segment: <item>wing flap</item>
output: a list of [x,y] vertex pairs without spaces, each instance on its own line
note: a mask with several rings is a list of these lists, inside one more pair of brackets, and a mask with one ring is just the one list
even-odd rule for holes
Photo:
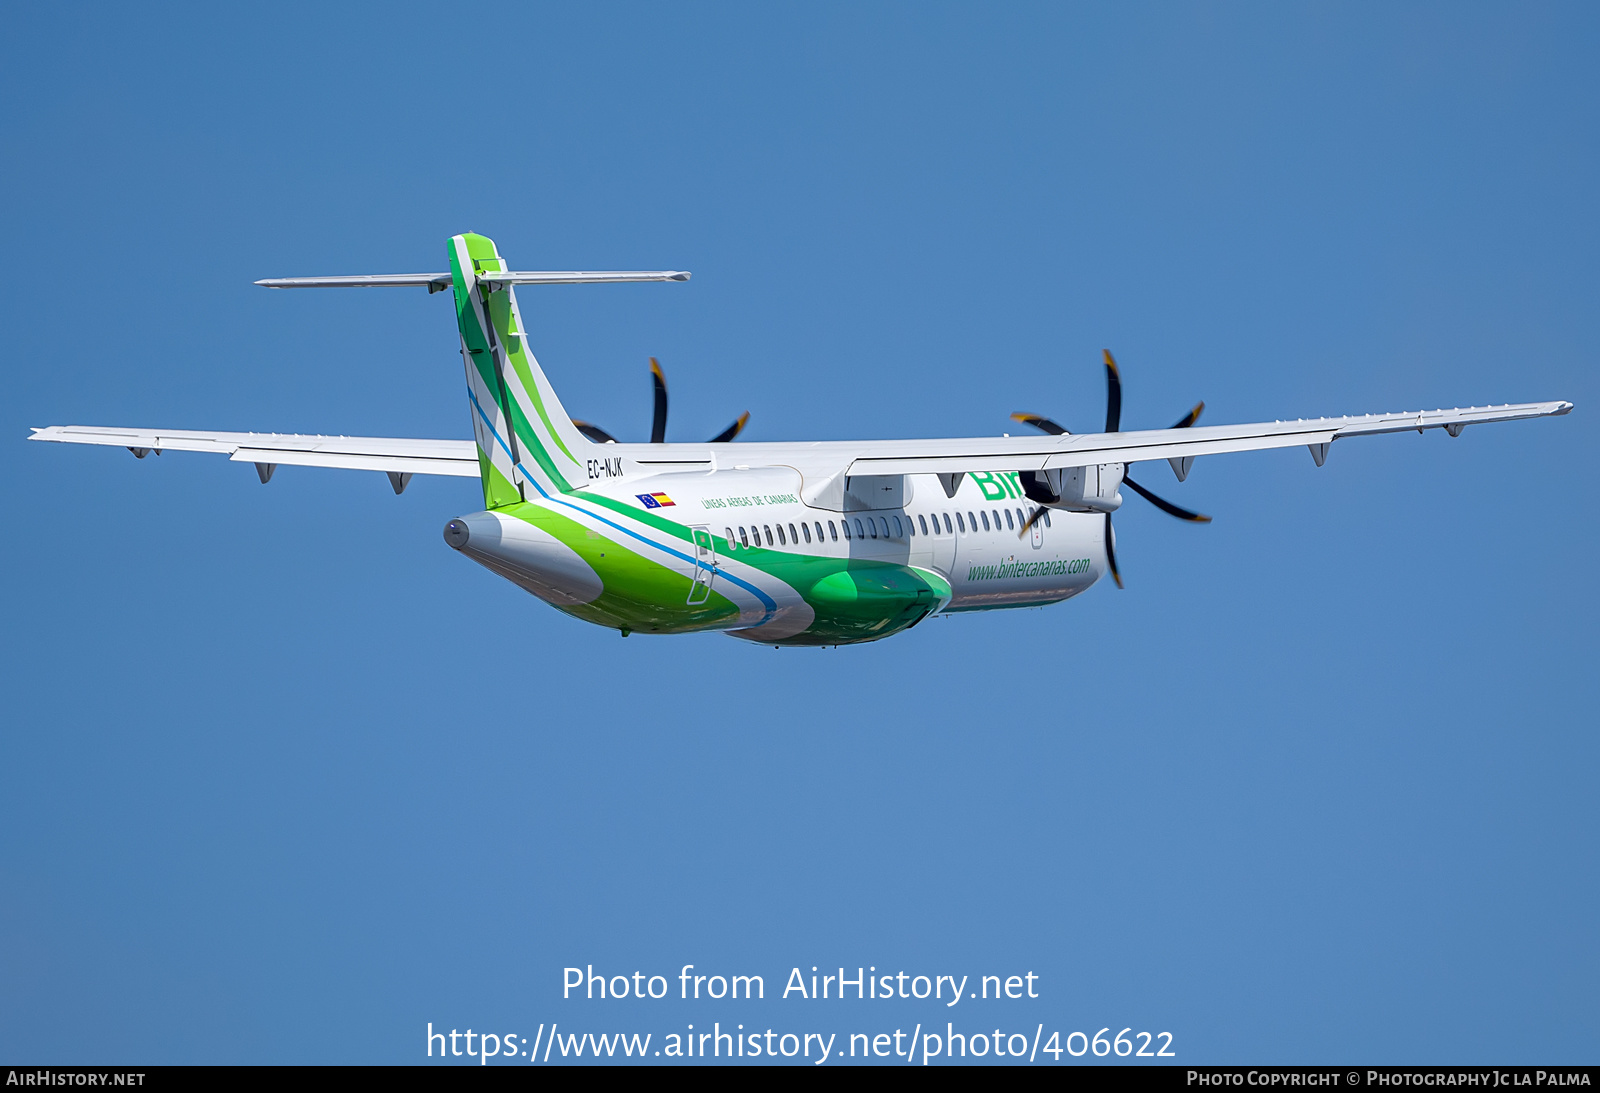
[[230,457],[234,461],[283,465],[365,470],[412,474],[425,474],[479,478],[480,467],[475,454],[470,461],[447,458],[364,454],[286,449],[241,448],[233,452]]

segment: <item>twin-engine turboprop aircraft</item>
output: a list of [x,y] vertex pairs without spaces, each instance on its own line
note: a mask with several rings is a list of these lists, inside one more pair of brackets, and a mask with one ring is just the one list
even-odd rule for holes
[[1040,435],[927,440],[732,444],[747,415],[706,443],[664,443],[665,384],[657,367],[657,423],[650,443],[618,443],[602,430],[570,419],[531,352],[514,285],[689,280],[680,272],[513,272],[486,237],[468,233],[450,239],[448,273],[277,279],[257,282],[273,288],[422,286],[454,297],[475,441],[335,437],[64,426],[35,429],[31,439],[128,447],[139,458],[166,450],[221,452],[255,465],[264,484],[280,464],[384,471],[398,494],[415,473],[479,478],[484,510],[449,521],[443,535],[453,548],[572,616],[628,634],[715,631],[770,645],[836,645],[876,640],[907,630],[932,614],[1044,605],[1072,598],[1109,572],[1119,585],[1111,523],[1124,484],[1172,515],[1199,522],[1209,519],[1165,501],[1127,477],[1132,462],[1167,460],[1181,482],[1197,456],[1304,445],[1320,467],[1333,441],[1349,437],[1442,427],[1453,437],[1470,424],[1567,414],[1571,403],[1552,402],[1209,427],[1195,426],[1199,406],[1171,429],[1119,433],[1121,380],[1107,352],[1108,414],[1104,433],[1072,435],[1044,417],[1017,414]]

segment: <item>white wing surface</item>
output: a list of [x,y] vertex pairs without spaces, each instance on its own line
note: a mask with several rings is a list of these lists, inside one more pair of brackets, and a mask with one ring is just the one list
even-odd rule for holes
[[34,428],[31,440],[127,447],[138,456],[168,450],[225,453],[234,461],[273,465],[289,465],[382,471],[400,475],[425,474],[478,478],[480,470],[474,441],[359,437],[72,426]]
[[[1564,415],[1572,410],[1571,402],[1559,401],[1412,412],[1112,433],[949,439],[737,444],[740,463],[800,465],[807,474],[833,474],[842,466],[846,475],[909,474],[1041,470],[1164,459],[1184,462],[1196,456],[1306,445],[1320,464],[1331,442],[1350,437],[1443,428],[1455,435],[1469,425]],[[61,426],[33,429],[32,440],[127,447],[136,455],[171,450],[225,453],[235,461],[478,478],[481,471],[473,441]],[[604,452],[638,461],[641,470],[714,463],[713,450],[733,446],[701,444],[603,445]]]
[[1350,437],[1443,428],[1455,435],[1468,425],[1564,415],[1573,408],[1569,401],[1548,402],[1246,424],[1125,432],[920,441],[880,441],[861,446],[847,470],[850,475],[1042,470],[1163,459],[1183,460],[1196,456],[1306,445],[1320,461],[1331,441]]

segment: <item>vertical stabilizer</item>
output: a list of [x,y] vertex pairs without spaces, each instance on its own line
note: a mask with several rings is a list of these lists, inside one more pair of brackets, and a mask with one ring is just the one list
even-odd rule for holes
[[546,494],[570,491],[588,484],[587,455],[593,444],[575,428],[527,345],[527,334],[511,284],[480,280],[481,275],[507,271],[491,239],[470,233],[452,237],[449,244],[451,276],[486,507],[493,508]]

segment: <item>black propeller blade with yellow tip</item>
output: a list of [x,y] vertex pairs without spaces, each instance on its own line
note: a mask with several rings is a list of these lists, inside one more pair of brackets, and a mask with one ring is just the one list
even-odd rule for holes
[[1012,419],[1021,423],[1030,425],[1050,435],[1070,435],[1067,430],[1052,420],[1040,415],[1022,412],[1016,412],[1009,415]]
[[[1107,385],[1107,405],[1105,433],[1119,433],[1122,402],[1122,384],[1118,367],[1110,350],[1104,350],[1104,357]],[[1023,475],[1023,487],[1028,496],[1040,505],[1023,525],[1018,537],[1025,536],[1044,515],[1047,506],[1059,500],[1042,481],[1042,476]],[[1122,482],[1162,511],[1183,520],[1199,523],[1210,523],[1212,517],[1185,509],[1160,497],[1131,479],[1124,470]],[[1012,419],[1035,427],[1050,435],[1068,435],[1067,430],[1050,419],[1034,414],[1017,412],[1011,415]],[[1105,545],[1109,569],[1118,588],[1124,587],[1116,560],[1113,539],[1111,513],[1105,513]],[[1171,428],[1189,428],[1197,421],[1205,406],[1203,401],[1198,403]]]
[[1114,537],[1110,513],[1105,513],[1104,539],[1108,566],[1118,588],[1123,590],[1124,586],[1116,560],[1114,546]]
[[[649,358],[653,396],[653,410],[650,443],[663,443],[665,439],[668,405],[668,396],[664,374],[656,358]],[[617,443],[617,439],[601,428],[590,423],[573,419],[574,426],[586,437],[596,443]],[[709,443],[724,443],[732,441],[745,427],[751,415],[746,410],[732,424],[710,440]]]
[[649,360],[653,390],[653,413],[650,443],[657,444],[664,442],[668,407],[668,396],[664,375],[656,358],[650,356]]
[[1163,511],[1177,518],[1196,523],[1208,523],[1213,520],[1210,516],[1190,511],[1165,500],[1153,493],[1124,474],[1123,484],[1131,487],[1137,493]]
[[728,427],[711,440],[710,443],[723,443],[732,441],[744,428],[751,415],[746,411]]

